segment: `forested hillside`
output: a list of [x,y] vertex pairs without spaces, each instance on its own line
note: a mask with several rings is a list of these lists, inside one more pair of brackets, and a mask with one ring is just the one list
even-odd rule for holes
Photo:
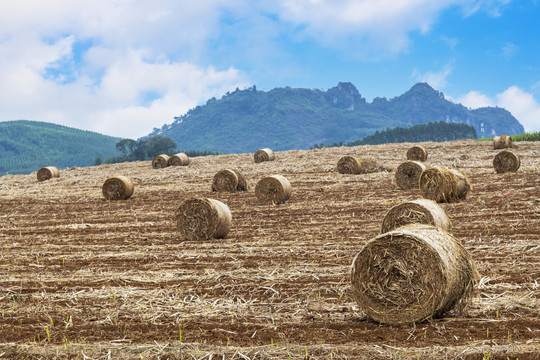
[[0,122],[0,175],[29,173],[45,166],[54,166],[61,168],[76,166],[92,166],[97,157],[104,159],[109,156],[117,155],[116,144],[120,139],[91,132],[43,122],[21,120],[17,121]]

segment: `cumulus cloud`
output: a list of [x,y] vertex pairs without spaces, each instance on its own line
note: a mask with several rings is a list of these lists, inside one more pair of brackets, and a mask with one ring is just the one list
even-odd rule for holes
[[445,88],[446,84],[446,80],[448,76],[452,73],[453,69],[453,65],[454,64],[450,63],[446,65],[445,64],[444,68],[439,71],[428,71],[424,73],[420,73],[416,69],[413,71],[412,78],[419,82],[426,82],[432,87],[436,89],[441,90]]

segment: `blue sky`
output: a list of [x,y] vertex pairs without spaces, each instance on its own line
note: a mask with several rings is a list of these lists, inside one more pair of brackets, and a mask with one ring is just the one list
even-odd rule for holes
[[540,0],[265,0],[209,0],[189,1],[167,0],[97,0],[93,1],[67,0],[0,0],[0,121],[23,119],[46,121],[121,137],[137,138],[145,135],[212,97],[220,97],[227,91],[256,85],[260,91],[284,86],[327,89],[342,81],[351,81],[367,99],[399,96],[417,82],[427,82],[450,99],[469,107],[496,106],[507,108],[530,131],[540,131],[540,24]]

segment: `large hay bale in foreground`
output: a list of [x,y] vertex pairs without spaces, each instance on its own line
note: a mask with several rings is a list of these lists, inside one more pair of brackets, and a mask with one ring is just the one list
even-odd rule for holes
[[423,147],[418,145],[416,145],[407,150],[406,156],[408,160],[417,161],[423,162],[427,160],[428,154],[427,150]]
[[519,155],[518,155],[512,151],[508,150],[503,150],[494,157],[493,161],[493,165],[497,173],[515,172],[519,169],[521,162]]
[[215,174],[213,178],[212,191],[222,192],[226,192],[247,191],[247,182],[243,174],[240,170],[233,168],[226,168],[222,169]]
[[396,183],[398,187],[405,190],[410,189],[419,188],[419,178],[422,172],[425,170],[426,166],[420,162],[416,161],[406,161],[399,165],[396,171],[395,176]]
[[292,193],[292,188],[289,181],[284,177],[280,175],[271,175],[273,176],[266,177],[262,179],[256,184],[255,193],[259,204],[264,204],[268,205],[275,204],[281,204],[287,201],[290,197]]
[[378,161],[372,158],[358,158],[351,156],[346,155],[346,156],[341,157],[337,164],[337,171],[342,174],[363,174],[376,172],[381,171],[385,169]]
[[470,300],[478,275],[471,257],[461,242],[442,230],[429,225],[411,224],[380,235],[369,241],[353,260],[351,273],[352,293],[360,309],[376,322],[392,325],[416,323],[432,317],[437,317],[454,308],[462,309]]
[[165,154],[161,154],[153,158],[152,163],[152,167],[155,169],[164,168],[168,166],[169,156]]
[[134,189],[134,185],[132,181],[129,177],[123,176],[118,176],[107,179],[102,186],[102,192],[106,200],[124,200],[128,199],[133,195]]
[[493,147],[496,151],[497,149],[512,148],[513,146],[513,142],[511,136],[507,135],[501,135],[499,136],[495,136],[493,139]]
[[451,222],[443,209],[438,204],[431,200],[425,199],[418,199],[411,201],[405,202],[395,206],[390,209],[385,216],[382,222],[381,233],[385,233],[402,226],[415,223],[420,224],[432,225],[447,231],[451,227]]
[[264,148],[255,152],[254,157],[254,159],[255,163],[259,163],[267,161],[273,161],[275,160],[275,156],[272,150],[268,148]]
[[59,169],[53,166],[49,166],[51,167],[44,167],[38,170],[37,174],[37,178],[39,182],[48,180],[52,178],[58,178],[60,174]]
[[232,221],[232,215],[227,205],[215,199],[193,197],[187,199],[182,202],[176,211],[175,216],[177,228],[183,238],[187,240],[206,240],[212,238],[224,238],[228,233],[230,229]]
[[167,166],[188,166],[190,162],[190,159],[187,154],[183,153],[178,153],[168,158]]
[[451,169],[443,167],[435,166],[433,167],[427,167],[420,176],[419,183],[420,190],[423,197],[438,202],[458,202],[465,199],[471,187],[468,179],[462,172],[456,169]]

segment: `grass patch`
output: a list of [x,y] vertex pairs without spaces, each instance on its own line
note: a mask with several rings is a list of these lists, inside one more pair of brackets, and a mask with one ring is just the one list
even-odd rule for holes
[[[540,141],[540,131],[536,131],[538,132],[525,133],[511,136],[513,141],[515,142],[524,141]],[[493,137],[489,138],[481,138],[475,140],[477,141],[493,141]]]

